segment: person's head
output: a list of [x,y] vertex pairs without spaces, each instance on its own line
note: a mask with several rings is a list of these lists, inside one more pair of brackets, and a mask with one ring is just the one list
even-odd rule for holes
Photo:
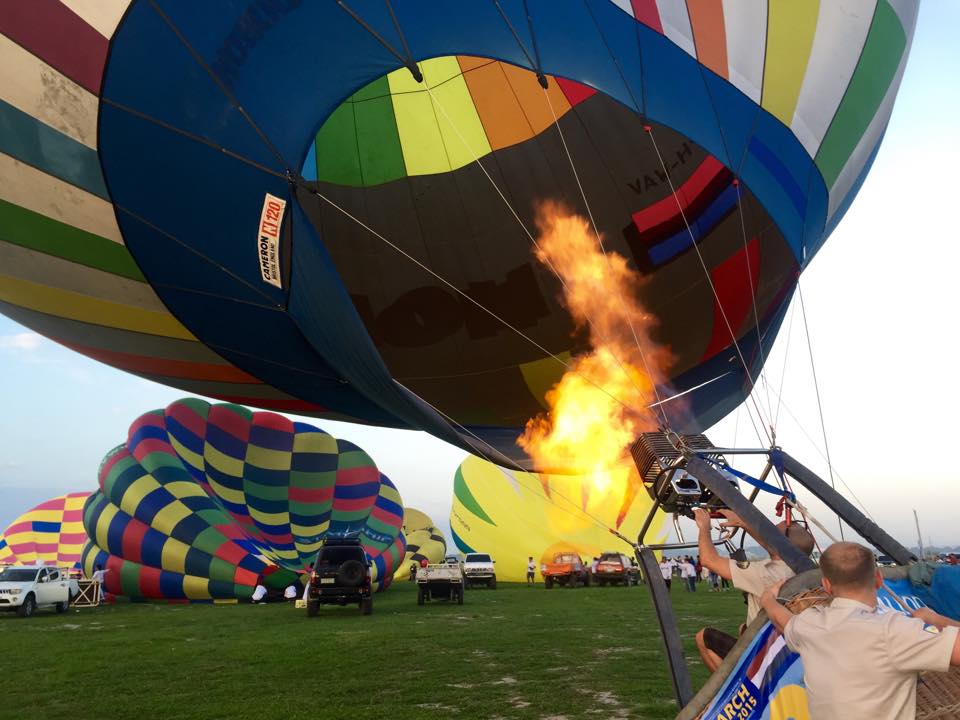
[[95,569],[98,571],[102,570],[102,566],[101,564],[97,564]]
[[823,587],[830,594],[836,596],[862,595],[874,592],[882,585],[882,577],[877,567],[875,556],[871,550],[859,544],[850,542],[839,542],[832,545],[825,550],[820,560]]
[[533,556],[529,556],[528,559],[529,561],[533,561]]
[[[811,532],[805,527],[796,523],[789,523],[785,520],[777,524],[777,528],[788,540],[794,547],[806,556],[810,556],[815,547],[815,540]],[[771,556],[776,554],[769,549],[767,549]]]

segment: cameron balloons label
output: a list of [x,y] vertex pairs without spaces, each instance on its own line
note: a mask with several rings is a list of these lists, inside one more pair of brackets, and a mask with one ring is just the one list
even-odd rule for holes
[[280,272],[279,253],[279,238],[285,209],[286,201],[271,194],[266,193],[260,219],[257,243],[257,250],[262,280],[278,288],[282,287]]

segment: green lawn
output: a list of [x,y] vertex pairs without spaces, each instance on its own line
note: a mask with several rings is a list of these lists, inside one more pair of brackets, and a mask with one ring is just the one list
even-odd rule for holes
[[[666,672],[659,633],[646,588],[545,588],[503,584],[496,590],[470,589],[462,606],[439,601],[418,608],[413,586],[405,582],[376,597],[373,616],[363,618],[356,607],[324,607],[314,620],[289,605],[170,605],[124,604],[57,615],[45,610],[28,620],[0,614],[0,640],[3,653],[0,693],[9,712],[47,719],[201,719],[401,718],[670,718],[677,712]],[[740,592],[686,594],[675,584],[673,594],[697,688],[707,679],[692,642],[696,630],[707,622],[732,632],[745,614]]]

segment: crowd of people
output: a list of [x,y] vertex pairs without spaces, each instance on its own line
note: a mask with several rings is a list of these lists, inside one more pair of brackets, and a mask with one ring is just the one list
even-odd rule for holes
[[699,585],[705,586],[709,592],[720,592],[730,590],[729,580],[723,577],[703,564],[698,556],[687,556],[671,557],[663,556],[659,566],[662,577],[669,590],[672,586],[673,577],[678,577],[682,582],[683,590],[689,592],[696,592]]

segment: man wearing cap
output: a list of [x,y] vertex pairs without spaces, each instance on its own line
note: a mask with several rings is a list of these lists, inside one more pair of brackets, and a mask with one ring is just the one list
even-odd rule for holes
[[[730,510],[720,510],[725,519],[720,528],[742,528],[769,553],[769,559],[762,561],[736,561],[719,555],[711,536],[711,517],[708,511],[698,507],[694,512],[699,531],[698,545],[702,564],[720,577],[731,581],[734,587],[744,592],[747,604],[746,623],[739,628],[741,633],[754,619],[760,611],[760,598],[766,588],[778,581],[791,577],[795,574],[773,549],[769,547],[745,525],[741,518]],[[700,630],[695,637],[704,664],[713,672],[717,668],[736,643],[736,637],[717,629],[709,627]],[[813,551],[815,544],[812,534],[801,525],[784,522],[776,526],[796,548],[808,556]]]
[[880,611],[877,602],[877,590],[884,584],[872,551],[856,543],[838,542],[826,549],[820,561],[823,588],[833,597],[829,604],[809,608],[797,615],[777,602],[782,580],[766,590],[762,597],[762,606],[771,620],[782,633],[788,646],[802,657],[810,717],[822,720],[913,720],[916,715],[916,693],[919,673],[925,671],[946,672],[952,666],[960,666],[960,624],[924,608],[914,612],[912,617],[893,611]]

